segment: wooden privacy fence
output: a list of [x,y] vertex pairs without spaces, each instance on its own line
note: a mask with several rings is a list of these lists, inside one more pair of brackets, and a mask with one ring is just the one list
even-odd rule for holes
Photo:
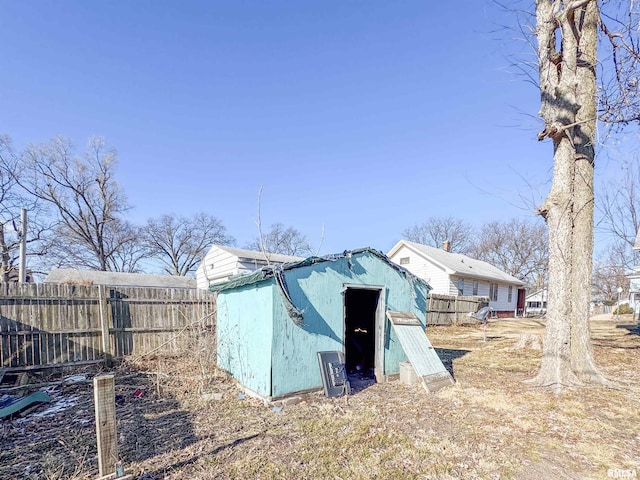
[[453,296],[437,294],[430,294],[428,297],[426,317],[426,325],[451,325],[461,323],[471,323],[476,321],[474,318],[469,316],[469,313],[474,313],[484,306],[489,304],[489,297],[467,296]]
[[119,287],[61,284],[23,284],[11,283],[0,283],[0,368],[7,371],[107,361],[127,355],[147,353],[153,351],[164,354],[173,353],[182,348],[180,332],[197,328],[199,332],[214,334],[215,324],[215,296],[208,291],[190,289]]

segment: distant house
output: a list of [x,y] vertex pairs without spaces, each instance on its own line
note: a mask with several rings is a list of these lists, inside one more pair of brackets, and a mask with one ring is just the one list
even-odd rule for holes
[[203,289],[207,289],[210,285],[223,282],[236,275],[247,274],[259,269],[268,264],[276,265],[293,262],[297,262],[304,259],[301,257],[277,254],[260,252],[219,245],[213,245],[206,255],[196,271],[196,276],[197,288]]
[[190,277],[153,274],[146,274],[87,270],[71,269],[54,269],[44,278],[44,283],[78,284],[85,285],[104,285],[118,287],[141,287],[193,289],[196,288],[196,280]]
[[525,315],[530,316],[544,315],[546,313],[547,309],[548,293],[546,289],[541,289],[527,295],[525,299]]
[[453,253],[448,250],[448,241],[444,244],[442,249],[429,246],[401,239],[387,254],[392,261],[405,268],[418,277],[424,279],[433,289],[433,293],[456,296],[483,296],[489,298],[489,305],[499,317],[518,316],[524,308],[525,292],[523,282],[486,262],[474,259],[463,254]]

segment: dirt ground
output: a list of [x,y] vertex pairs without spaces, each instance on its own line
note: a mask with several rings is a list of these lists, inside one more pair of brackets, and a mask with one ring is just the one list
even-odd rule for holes
[[[542,352],[533,348],[514,349],[520,339],[535,340],[545,327],[542,319],[512,319],[490,322],[485,333],[478,326],[438,327],[428,328],[429,338],[455,376],[457,384],[430,395],[419,386],[395,382],[369,385],[347,398],[329,399],[314,393],[300,403],[272,406],[242,395],[232,379],[211,367],[209,357],[197,348],[180,357],[130,360],[111,372],[116,376],[116,408],[120,459],[127,472],[140,480],[173,479],[307,479],[595,479],[640,477],[640,336],[633,318],[622,316],[618,322],[610,317],[592,319],[593,341],[597,363],[611,382],[611,386],[587,386],[553,394],[523,382],[535,374]],[[86,375],[86,382],[78,376],[48,387],[54,402],[40,406],[21,417],[0,420],[0,479],[81,479],[98,477],[91,377],[99,372],[88,369],[71,373]],[[59,382],[63,375],[31,376],[31,382]]]

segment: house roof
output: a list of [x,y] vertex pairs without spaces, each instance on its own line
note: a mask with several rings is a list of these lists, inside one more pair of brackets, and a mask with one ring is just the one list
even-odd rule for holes
[[44,283],[59,283],[122,286],[173,288],[196,288],[196,282],[194,278],[189,277],[153,274],[146,274],[115,272],[85,270],[73,269],[53,269],[44,280]]
[[[214,245],[214,246],[240,258],[253,260],[266,261],[264,252],[259,251],[255,251],[220,245]],[[265,253],[268,257],[270,262],[279,263],[284,263],[302,261],[304,257],[293,256],[273,253],[269,253]]]
[[403,245],[410,249],[419,255],[441,267],[450,275],[470,277],[523,286],[525,283],[509,274],[486,262],[472,258],[462,254],[449,252],[439,248],[429,246],[406,240],[401,240],[389,251],[388,256],[394,255]]
[[538,299],[544,299],[548,298],[548,294],[546,289],[540,289],[542,290],[537,290],[533,292],[526,295],[525,300],[526,301],[528,301]]
[[353,256],[365,253],[370,253],[384,262],[394,269],[398,271],[409,280],[421,283],[429,289],[431,288],[426,281],[416,276],[404,268],[394,263],[383,253],[371,248],[366,247],[349,251],[346,250],[342,253],[326,255],[321,257],[312,256],[297,262],[290,262],[274,266],[266,266],[250,274],[246,274],[234,277],[223,283],[214,284],[209,287],[210,291],[219,291],[228,290],[256,283],[273,277],[277,277],[281,272],[325,262],[345,260],[350,263]]

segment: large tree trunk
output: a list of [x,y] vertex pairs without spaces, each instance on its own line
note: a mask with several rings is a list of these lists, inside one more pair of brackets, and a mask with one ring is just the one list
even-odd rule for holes
[[582,11],[576,13],[575,24],[581,33],[578,47],[580,52],[577,67],[577,83],[576,102],[580,107],[576,114],[575,125],[571,136],[576,149],[574,183],[574,242],[575,260],[572,273],[573,309],[571,329],[571,362],[573,370],[583,381],[605,381],[595,366],[591,340],[589,319],[592,283],[592,265],[594,234],[594,149],[596,121],[596,81],[598,6],[597,1],[590,1]]
[[[545,130],[539,134],[539,139],[552,138],[554,148],[554,166],[552,187],[548,197],[538,211],[546,220],[549,230],[549,293],[545,342],[540,370],[533,383],[558,389],[578,383],[582,380],[603,380],[595,365],[590,339],[589,318],[591,287],[593,244],[593,185],[594,145],[596,118],[596,77],[595,72],[598,8],[596,0],[564,1],[537,0],[536,12],[541,98],[541,115],[545,122]],[[556,35],[560,36],[560,50],[556,49],[558,39]]]

